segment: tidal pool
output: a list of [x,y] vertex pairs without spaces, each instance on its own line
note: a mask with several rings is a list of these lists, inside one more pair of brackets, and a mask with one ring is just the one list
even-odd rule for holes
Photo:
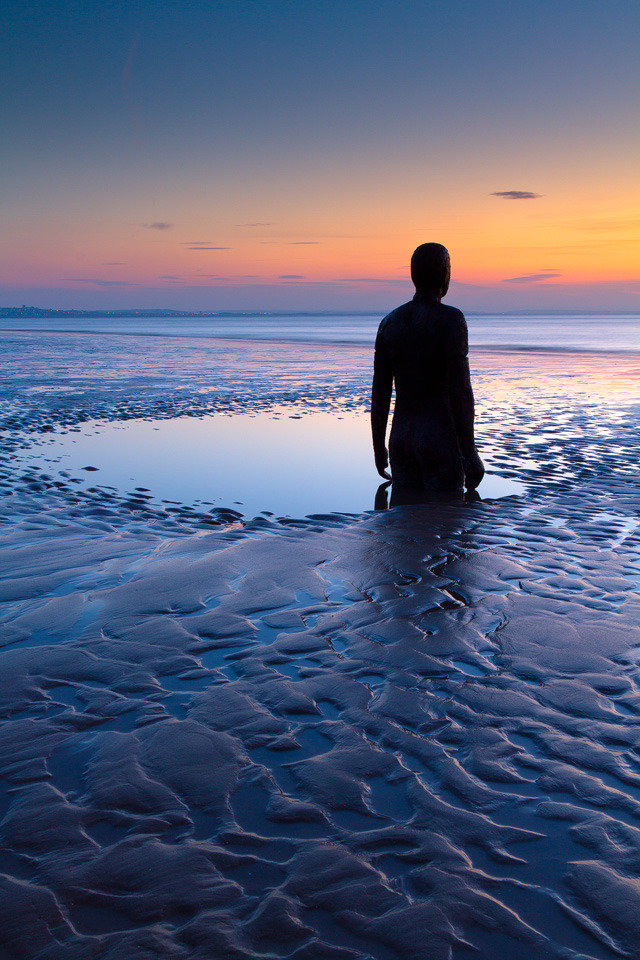
[[[158,499],[231,508],[248,517],[263,513],[292,517],[331,512],[361,513],[374,508],[375,494],[381,482],[373,465],[368,417],[362,413],[297,412],[295,408],[285,407],[259,413],[184,417],[162,420],[133,420],[104,423],[95,422],[42,437],[21,455],[28,464],[77,479],[84,486],[107,486],[127,494],[142,487]],[[478,491],[482,498],[491,499],[524,493],[524,485],[496,474],[487,474]]]

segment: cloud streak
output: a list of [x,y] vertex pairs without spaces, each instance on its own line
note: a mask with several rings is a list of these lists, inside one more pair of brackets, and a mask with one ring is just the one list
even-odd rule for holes
[[371,277],[352,277],[348,278],[337,278],[332,282],[345,283],[362,283],[381,284],[388,285],[405,284],[408,282],[407,278],[393,278]]
[[145,223],[141,224],[144,228],[149,229],[160,231],[164,231],[173,228],[173,223],[162,221],[155,221],[157,222]]
[[106,287],[115,286],[136,286],[138,285],[127,280],[113,279],[106,280],[95,278],[61,278],[62,282],[85,283]]
[[508,190],[506,191],[501,191],[493,192],[489,195],[508,200],[523,200],[540,198],[542,195],[530,191],[514,190]]
[[214,245],[211,241],[181,241],[179,245],[185,246],[190,250],[195,251],[202,250],[206,251],[211,250],[228,250],[232,248],[225,246]]
[[545,273],[536,273],[518,277],[506,278],[501,282],[508,283],[533,283],[561,276],[561,273],[551,272]]

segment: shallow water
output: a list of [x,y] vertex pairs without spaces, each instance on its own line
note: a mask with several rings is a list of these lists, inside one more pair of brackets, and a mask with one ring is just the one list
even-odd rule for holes
[[[254,341],[373,345],[378,325],[383,316],[383,312],[367,314],[237,314],[207,318],[189,317],[164,317],[84,318],[0,319],[0,330],[64,331],[73,332],[126,334],[147,336],[244,339]],[[470,343],[472,347],[607,351],[640,351],[640,317],[637,313],[620,315],[566,314],[559,313],[534,315],[468,315]]]
[[[381,482],[373,466],[368,417],[359,413],[299,412],[295,406],[279,406],[263,413],[223,415],[91,424],[39,438],[20,453],[24,464],[82,480],[82,486],[111,486],[123,494],[141,489],[160,499],[230,508],[250,518],[264,512],[279,516],[297,516],[333,512],[358,514],[374,509],[376,492]],[[526,488],[520,482],[488,473],[477,491],[483,499],[522,494]]]

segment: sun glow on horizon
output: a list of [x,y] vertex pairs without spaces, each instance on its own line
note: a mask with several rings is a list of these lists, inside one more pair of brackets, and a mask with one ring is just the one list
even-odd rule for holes
[[[640,275],[640,188],[637,177],[638,131],[633,122],[639,60],[630,55],[638,13],[614,0],[604,23],[597,0],[584,0],[579,17],[548,0],[541,0],[537,16],[490,0],[481,12],[458,0],[436,18],[428,4],[418,15],[412,4],[329,6],[308,11],[309,24],[281,0],[252,12],[223,0],[224,17],[197,1],[178,18],[172,5],[160,4],[151,21],[142,10],[123,26],[93,0],[92,67],[69,53],[88,44],[86,4],[69,0],[67,17],[52,13],[44,25],[26,5],[7,37],[9,71],[5,215],[0,297],[8,304],[31,298],[35,305],[166,306],[205,309],[287,305],[386,307],[411,290],[407,266],[414,247],[434,239],[450,248],[457,292],[482,308],[538,305],[587,304],[609,300],[615,309],[636,308]],[[563,36],[562,57],[548,38]],[[37,40],[46,25],[48,41]]]

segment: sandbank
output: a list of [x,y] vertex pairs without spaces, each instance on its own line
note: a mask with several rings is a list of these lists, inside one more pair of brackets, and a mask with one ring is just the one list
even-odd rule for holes
[[472,958],[595,960],[634,955],[640,933],[637,858],[640,836],[639,625],[638,356],[474,351],[479,443],[491,469],[523,484],[523,494],[499,499],[296,517],[244,516],[241,509],[163,503],[152,491],[110,490],[31,465],[27,454],[48,434],[88,423],[262,411],[285,405],[303,417],[313,410],[362,412],[367,404],[370,352],[360,347],[173,341],[104,337],[3,334],[3,363],[11,367],[0,389],[5,415],[1,440],[0,721],[0,943],[7,957],[54,960],[133,957],[457,960]]

